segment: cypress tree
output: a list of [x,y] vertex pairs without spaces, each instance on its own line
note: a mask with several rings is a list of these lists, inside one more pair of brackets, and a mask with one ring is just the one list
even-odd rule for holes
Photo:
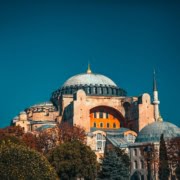
[[104,179],[119,180],[124,180],[128,179],[129,175],[129,167],[130,163],[129,162],[129,158],[127,154],[123,151],[120,149],[113,148],[107,152],[106,153],[104,159],[103,158],[102,169],[100,175],[100,179]]
[[159,159],[159,179],[162,180],[168,180],[169,178],[170,173],[168,161],[167,151],[166,144],[164,140],[164,137],[162,133],[160,140],[160,144]]

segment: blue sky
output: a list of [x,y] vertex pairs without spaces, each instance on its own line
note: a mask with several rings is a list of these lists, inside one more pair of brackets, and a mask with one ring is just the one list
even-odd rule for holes
[[0,128],[9,125],[11,119],[28,106],[41,102],[49,100],[51,93],[62,85],[71,76],[86,71],[88,61],[90,61],[93,72],[103,74],[111,78],[114,82],[127,91],[129,96],[138,96],[145,92],[152,94],[152,84],[153,68],[156,69],[160,102],[161,100],[160,109],[163,119],[180,126],[180,120],[179,109],[178,105],[180,101],[180,32],[180,2],[171,0],[167,1],[128,1],[114,0],[57,1],[52,0],[46,1],[33,0],[11,1],[0,1],[0,90],[1,101],[0,106]]

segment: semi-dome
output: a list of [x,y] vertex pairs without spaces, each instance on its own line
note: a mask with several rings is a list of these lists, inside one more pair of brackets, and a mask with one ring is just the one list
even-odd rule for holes
[[171,123],[162,121],[163,122],[156,121],[158,122],[154,122],[144,127],[139,133],[137,137],[135,142],[159,142],[160,140],[161,134],[163,134],[165,139],[166,138],[180,137],[180,129],[175,125]]
[[116,86],[117,88],[117,85],[109,78],[103,75],[99,74],[87,73],[83,73],[85,74],[79,74],[72,77],[67,80],[62,87],[72,86],[79,85],[94,85],[111,86]]

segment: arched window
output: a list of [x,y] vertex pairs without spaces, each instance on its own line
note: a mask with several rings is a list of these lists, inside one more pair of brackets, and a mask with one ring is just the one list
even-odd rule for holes
[[103,111],[100,111],[99,114],[99,118],[103,118]]
[[137,169],[138,167],[137,161],[134,161],[134,169]]
[[108,87],[106,88],[107,94],[109,94],[109,88]]
[[100,86],[99,90],[99,94],[102,94],[102,88]]
[[106,111],[106,119],[108,119],[109,115]]
[[134,149],[134,156],[137,156],[137,149]]
[[112,96],[114,93],[113,88],[111,88]]
[[128,134],[127,136],[127,140],[128,142],[132,142],[132,144],[135,140],[135,136],[131,135],[133,134]]
[[87,94],[90,94],[90,89],[91,88],[87,87]]
[[103,123],[101,121],[100,125],[101,129],[103,127]]
[[95,87],[95,94],[97,94],[97,87]]
[[96,127],[96,122],[94,122],[94,127]]
[[96,137],[97,137],[96,140],[96,150],[99,151],[104,152],[105,144],[106,141],[105,136],[104,136],[100,133],[98,133]]
[[113,123],[113,128],[116,128],[116,123]]
[[97,115],[95,111],[94,114],[94,118],[97,118]]
[[145,161],[141,160],[141,169],[144,169],[144,162]]
[[110,126],[108,122],[107,124],[107,128],[111,127]]

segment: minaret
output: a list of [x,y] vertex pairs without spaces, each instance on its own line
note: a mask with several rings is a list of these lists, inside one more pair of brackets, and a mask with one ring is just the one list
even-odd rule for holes
[[90,63],[88,63],[88,65],[87,74],[91,74],[92,72],[90,68]]
[[160,117],[159,108],[160,101],[158,99],[158,93],[156,80],[155,71],[154,69],[153,85],[153,93],[154,101],[153,99],[154,109],[154,115],[155,121],[158,121]]

